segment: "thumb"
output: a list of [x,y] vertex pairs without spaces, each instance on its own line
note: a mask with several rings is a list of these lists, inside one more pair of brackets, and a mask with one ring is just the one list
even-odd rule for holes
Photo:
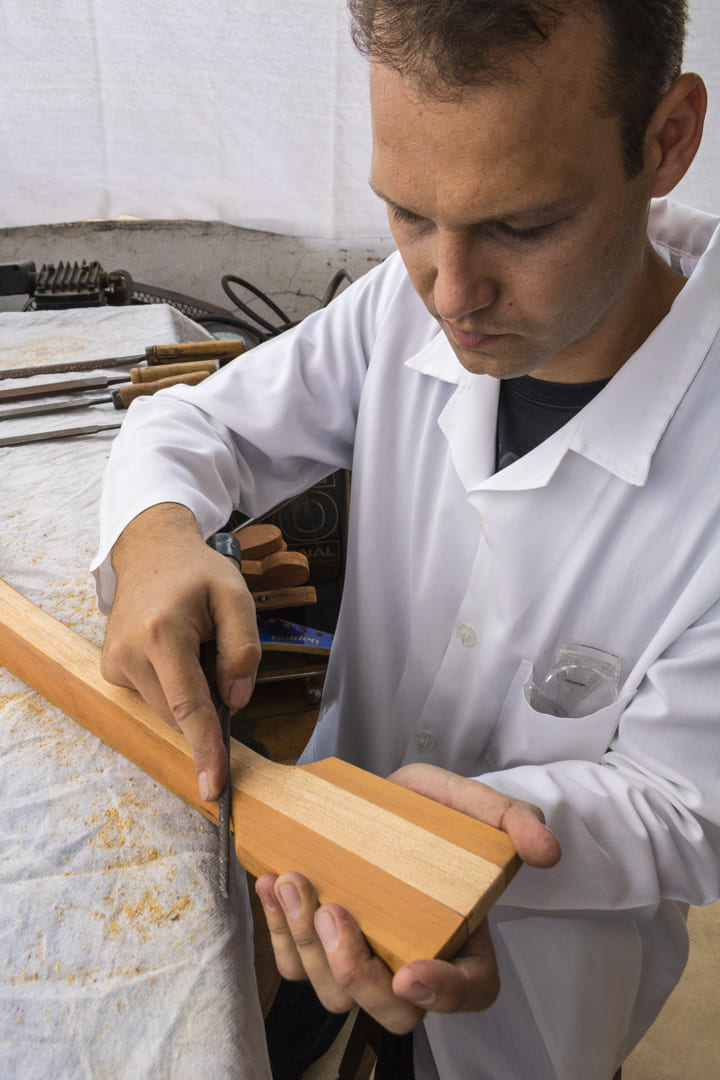
[[478,780],[463,777],[444,769],[431,765],[415,764],[403,767],[391,775],[389,779],[507,833],[520,857],[530,865],[547,868],[554,866],[561,858],[561,848],[556,838],[544,823],[544,815],[539,807],[499,792]]

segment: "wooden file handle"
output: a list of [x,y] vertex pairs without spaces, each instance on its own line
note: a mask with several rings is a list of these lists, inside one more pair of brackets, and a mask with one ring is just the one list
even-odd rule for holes
[[[333,758],[302,767],[286,766],[266,760],[234,740],[231,747],[232,807],[236,851],[241,864],[254,875],[295,870],[305,874],[316,886],[321,902],[335,901],[352,912],[373,948],[393,970],[412,959],[453,955],[467,940],[521,864],[507,835],[442,805]],[[100,675],[100,650],[23,597],[0,578],[0,662],[13,674],[213,821],[217,822],[217,804],[200,803],[191,753],[184,737],[162,722],[133,691],[110,685]]]
[[133,384],[152,382],[177,376],[185,376],[191,372],[202,371],[212,375],[217,369],[217,363],[213,360],[199,360],[194,362],[190,361],[178,363],[153,366],[145,366],[135,367],[130,370],[130,379]]
[[191,371],[191,372],[149,382],[127,383],[115,388],[112,392],[113,401],[116,408],[127,408],[138,397],[152,395],[162,389],[177,385],[185,385],[194,386],[208,378],[210,373],[203,371]]
[[214,359],[231,359],[236,357],[244,351],[245,344],[243,338],[233,339],[215,339],[207,341],[150,346],[146,348],[145,353],[146,362],[153,366],[169,362],[209,358]]

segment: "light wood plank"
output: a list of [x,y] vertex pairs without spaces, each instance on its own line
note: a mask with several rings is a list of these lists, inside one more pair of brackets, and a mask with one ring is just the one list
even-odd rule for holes
[[[235,741],[232,746],[232,819],[235,824],[235,845],[239,861],[254,875],[295,870],[307,875],[316,886],[320,900],[340,903],[354,915],[374,949],[394,970],[413,958],[454,955],[521,865],[506,835],[419,795],[331,758],[302,769],[270,762]],[[161,722],[135,692],[110,685],[100,675],[100,650],[0,581],[0,661],[6,668],[208,818],[217,822],[217,806],[199,801],[192,757],[184,737]]]

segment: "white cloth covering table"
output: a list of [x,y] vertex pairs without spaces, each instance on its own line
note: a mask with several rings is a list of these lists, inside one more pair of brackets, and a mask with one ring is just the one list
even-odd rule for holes
[[[136,1078],[265,1080],[270,1076],[254,976],[251,920],[244,873],[234,861],[230,902],[221,901],[216,886],[216,829],[197,813],[0,667],[0,1075],[16,1080]],[[90,641],[101,643],[105,621],[98,611],[88,566],[97,544],[96,518],[100,481],[115,430],[105,434],[0,449],[0,577]],[[206,338],[205,331],[169,307],[141,307],[0,314],[0,367],[138,353],[147,345]],[[109,404],[68,413],[0,423],[2,434],[122,419]],[[0,381],[0,387],[21,385],[17,379]]]

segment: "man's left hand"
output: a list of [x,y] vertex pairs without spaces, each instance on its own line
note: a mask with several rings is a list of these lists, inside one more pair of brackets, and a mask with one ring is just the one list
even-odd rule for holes
[[[393,975],[380,958],[373,954],[353,917],[340,906],[330,903],[319,905],[314,886],[301,875],[290,872],[276,878],[266,874],[256,882],[256,890],[263,905],[280,974],[288,980],[310,979],[322,1004],[331,1012],[345,1012],[358,1005],[390,1031],[401,1035],[415,1028],[427,1010],[445,1013],[484,1010],[493,1003],[499,991],[499,975],[486,919],[453,960],[416,960],[405,965]],[[389,779],[507,832],[521,858],[530,865],[549,868],[557,863],[561,854],[557,840],[545,826],[541,809],[501,794],[485,785],[430,765],[409,765],[395,772]]]

